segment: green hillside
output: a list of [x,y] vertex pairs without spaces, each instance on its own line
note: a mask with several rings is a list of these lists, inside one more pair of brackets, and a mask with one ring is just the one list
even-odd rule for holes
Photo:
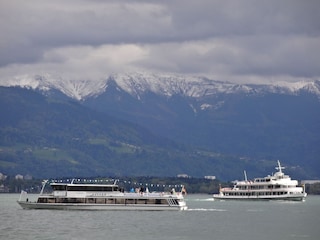
[[[225,154],[201,147],[193,145],[182,144],[157,135],[139,125],[124,121],[110,116],[113,112],[105,113],[97,112],[85,106],[66,97],[60,98],[53,94],[44,95],[37,91],[19,88],[10,88],[0,87],[0,172],[9,175],[20,174],[24,175],[28,174],[38,178],[51,178],[79,176],[83,177],[104,176],[175,176],[180,173],[195,177],[202,177],[208,175],[213,175],[222,180],[242,179],[243,170],[246,169],[250,177],[261,176],[272,172],[275,165],[274,160],[244,158],[239,155]],[[300,169],[295,168],[293,177],[303,178],[308,174]]]
[[[113,118],[109,115],[96,112],[89,109],[74,101],[59,100],[44,96],[36,91],[18,88],[0,88],[0,107],[1,111],[0,130],[0,172],[7,174],[29,174],[40,178],[72,176],[101,176],[120,175],[140,176],[144,175],[153,176],[175,176],[184,173],[195,176],[216,175],[225,178],[224,159],[233,162],[238,160],[233,157],[219,156],[211,152],[198,150],[191,147],[175,143],[173,141],[155,136],[140,126]],[[227,174],[234,173],[234,169],[230,169]],[[236,164],[241,169],[243,164]]]

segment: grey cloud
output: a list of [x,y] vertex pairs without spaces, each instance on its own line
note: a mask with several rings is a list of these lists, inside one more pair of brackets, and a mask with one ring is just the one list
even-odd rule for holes
[[[1,0],[0,5],[0,73],[15,72],[15,65],[18,72],[36,70],[53,71],[63,69],[81,77],[84,65],[88,73],[123,70],[135,68],[148,70],[185,73],[210,74],[221,76],[236,77],[240,75],[255,75],[259,79],[264,77],[285,75],[300,78],[314,79],[320,77],[320,2],[315,0],[252,1],[254,0],[228,1],[202,0],[198,1],[178,1],[171,0],[157,1],[119,0],[109,1],[71,0],[67,1],[33,0],[28,1],[16,0],[7,1]],[[98,52],[101,56],[97,57]]]
[[315,34],[319,35],[319,22],[320,18],[318,13],[320,5],[319,1],[226,1],[209,1],[189,1],[188,4],[181,4],[175,1],[172,5],[173,24],[175,25],[175,29],[182,35],[192,37],[196,37],[200,35],[210,37],[247,35],[266,34]]

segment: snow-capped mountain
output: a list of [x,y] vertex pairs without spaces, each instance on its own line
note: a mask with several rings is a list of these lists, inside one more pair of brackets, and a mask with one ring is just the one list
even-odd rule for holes
[[57,90],[70,97],[77,100],[81,100],[100,93],[104,91],[106,88],[107,81],[103,80],[94,81],[90,80],[78,80],[66,79],[60,76],[56,75],[48,74],[42,75],[36,75],[32,76],[28,75],[17,76],[14,78],[4,82],[0,82],[0,85],[9,87],[12,86],[19,86],[25,88],[37,89],[46,92],[52,90]]
[[189,76],[166,74],[134,73],[127,73],[123,74],[115,74],[110,76],[106,81],[114,80],[120,88],[134,96],[138,97],[144,93],[149,91],[160,95],[164,95],[169,97],[175,95],[181,95],[195,98],[208,96],[219,93],[224,93],[228,94],[235,93],[262,93],[266,92],[270,93],[297,94],[301,91],[305,91],[320,96],[320,81],[306,82],[308,81],[294,82],[280,82],[269,84],[260,85],[258,84],[240,84],[228,82],[224,82],[210,79],[203,77]]
[[307,81],[297,82],[279,82],[266,85],[250,84],[239,84],[228,82],[217,81],[203,77],[182,75],[169,74],[139,73],[135,72],[131,73],[113,74],[103,79],[91,80],[76,80],[66,79],[60,76],[48,74],[31,76],[27,75],[22,76],[18,76],[5,82],[0,83],[3,86],[18,86],[46,91],[54,89],[59,91],[72,98],[79,100],[83,100],[92,96],[96,96],[106,91],[111,81],[115,82],[120,89],[139,99],[144,93],[149,92],[168,97],[175,95],[181,95],[196,98],[208,96],[220,93],[224,93],[228,94],[235,93],[246,93],[250,94],[267,93],[297,94],[304,91],[314,94],[320,97],[320,81],[306,82]]
[[[280,159],[292,166],[302,166],[303,170],[300,176],[319,176],[320,162],[319,164],[320,81],[291,83],[283,82],[262,85],[252,84],[240,84],[218,81],[202,77],[167,74],[135,73],[113,74],[103,79],[82,81],[68,80],[60,76],[47,74],[31,76],[20,76],[6,83],[1,79],[1,86],[20,86],[38,91],[18,88],[0,88],[2,101],[0,101],[3,118],[1,118],[3,126],[1,135],[7,134],[6,140],[11,144],[27,138],[16,133],[16,127],[7,126],[16,123],[23,128],[29,128],[27,122],[43,124],[49,127],[45,130],[36,127],[30,128],[32,139],[39,133],[45,134],[39,140],[53,141],[51,145],[60,144],[59,134],[65,135],[67,140],[62,145],[68,144],[70,139],[80,139],[83,135],[78,132],[81,128],[89,136],[90,140],[83,139],[78,144],[94,142],[90,156],[100,159],[105,167],[106,156],[119,152],[113,150],[114,146],[119,146],[119,136],[124,138],[120,141],[138,146],[145,141],[158,146],[151,152],[160,153],[155,157],[151,157],[155,163],[167,159],[165,164],[158,165],[151,163],[152,167],[146,169],[158,169],[179,162],[179,168],[184,165],[185,156],[177,155],[176,150],[184,152],[186,145],[201,149],[195,157],[189,154],[191,165],[186,164],[191,173],[199,174],[209,170],[208,174],[216,174],[217,168],[216,162],[212,160],[212,152],[220,154],[217,161],[230,171],[230,166],[245,167],[248,163],[252,168],[260,167],[258,159],[262,161]],[[117,166],[130,166],[134,169],[143,169],[150,164],[150,156],[145,151],[134,150],[135,158],[144,161],[141,165],[122,156],[115,155],[110,161]],[[103,155],[100,151],[107,142],[113,143],[111,148],[107,147]],[[159,143],[164,149],[168,144],[173,151],[159,151]],[[92,137],[97,133],[97,142],[103,142],[102,146],[96,146]],[[237,160],[231,164],[229,156],[234,156]],[[125,164],[121,164],[113,159],[124,159]],[[52,140],[47,135],[47,131],[52,131]],[[99,128],[108,128],[103,134]],[[139,137],[134,133],[142,129]],[[182,145],[172,145],[173,141]],[[70,101],[70,97],[78,101]],[[60,101],[50,101],[56,98]],[[72,128],[76,132],[69,132]],[[14,132],[9,134],[9,130]]]

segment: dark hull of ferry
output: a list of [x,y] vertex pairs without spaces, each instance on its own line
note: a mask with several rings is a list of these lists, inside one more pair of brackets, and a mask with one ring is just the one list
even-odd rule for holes
[[177,206],[166,205],[146,204],[91,204],[85,203],[87,204],[75,203],[40,203],[34,202],[18,201],[18,204],[24,209],[34,209],[69,210],[137,210],[160,211],[169,211],[186,210],[188,207],[184,206],[175,205]]

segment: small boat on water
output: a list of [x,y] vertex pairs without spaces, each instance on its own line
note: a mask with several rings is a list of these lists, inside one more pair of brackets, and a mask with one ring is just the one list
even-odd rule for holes
[[214,199],[233,200],[285,200],[304,201],[307,195],[303,186],[298,186],[298,180],[293,180],[287,175],[282,172],[283,167],[281,165],[279,160],[276,168],[278,171],[273,174],[263,178],[256,178],[252,181],[248,181],[245,173],[245,181],[236,181],[233,188],[220,188],[219,194],[214,194],[213,197]]
[[155,211],[162,210],[186,210],[187,206],[183,194],[172,189],[172,192],[150,192],[146,189],[141,188],[138,192],[124,192],[116,183],[110,184],[82,183],[76,183],[73,179],[71,183],[61,183],[51,182],[50,185],[52,189],[52,193],[44,193],[44,189],[48,181],[44,181],[40,194],[35,202],[29,201],[25,191],[21,193],[20,198],[17,202],[24,209],[46,209],[69,210],[151,210]]

